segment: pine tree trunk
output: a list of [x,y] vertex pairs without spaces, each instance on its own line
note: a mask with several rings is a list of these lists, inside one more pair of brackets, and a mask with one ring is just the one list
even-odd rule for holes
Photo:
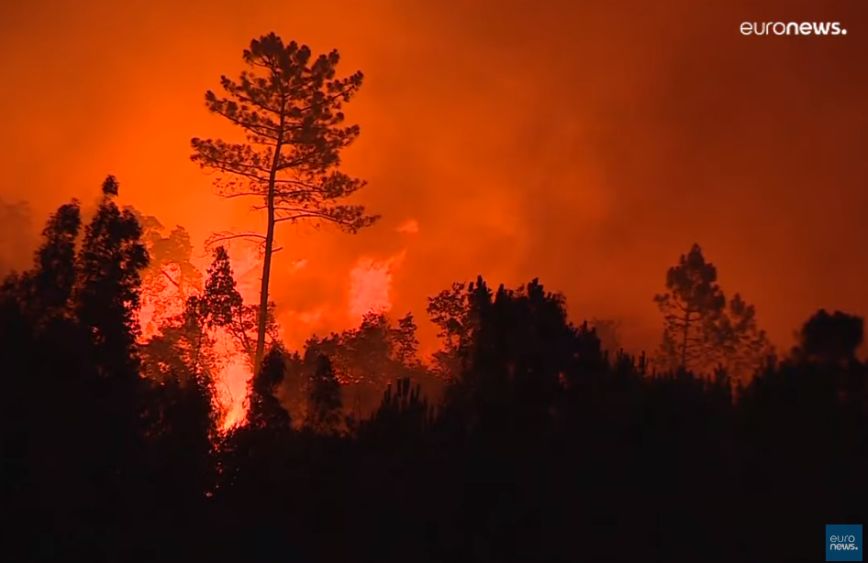
[[282,144],[279,138],[276,144],[270,173],[267,196],[267,224],[260,293],[260,298],[258,316],[257,339],[255,356],[254,373],[260,369],[264,352],[268,310],[268,297],[271,263],[274,241],[275,217],[275,194],[276,176]]
[[269,283],[271,266],[271,256],[273,248],[274,228],[274,220],[273,197],[269,196],[270,202],[268,208],[268,224],[266,234],[260,293],[260,299],[258,316],[257,339],[254,371],[259,369],[264,354],[265,336],[267,324]]
[[686,310],[683,325],[683,334],[681,356],[681,366],[682,370],[687,371],[686,360],[687,349],[688,343],[688,338],[690,323],[690,310]]

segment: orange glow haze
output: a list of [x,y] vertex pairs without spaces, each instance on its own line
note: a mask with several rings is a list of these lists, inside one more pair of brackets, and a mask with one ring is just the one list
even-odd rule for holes
[[[792,332],[820,306],[868,315],[868,72],[868,3],[856,1],[721,2],[615,3],[484,1],[451,5],[378,0],[362,3],[218,2],[25,2],[0,5],[0,66],[3,70],[0,200],[30,202],[33,240],[49,211],[73,196],[92,206],[106,173],[118,176],[122,202],[159,218],[165,226],[184,225],[197,241],[197,263],[203,271],[209,259],[201,243],[214,231],[261,228],[265,219],[240,200],[220,200],[211,186],[212,178],[189,161],[191,136],[235,136],[230,126],[205,111],[203,93],[243,69],[240,53],[252,38],[271,31],[311,46],[315,53],[339,48],[342,75],[361,68],[366,78],[359,96],[345,107],[350,122],[361,124],[362,136],[345,154],[344,169],[370,182],[356,197],[383,220],[354,237],[326,228],[280,226],[271,292],[287,346],[298,348],[307,336],[352,327],[369,308],[425,318],[426,298],[455,282],[482,276],[511,286],[538,276],[548,288],[565,292],[573,319],[617,319],[628,349],[653,348],[659,341],[660,318],[651,297],[663,289],[665,271],[694,241],[701,244],[729,295],[737,291],[757,306],[760,321],[780,350],[793,345]],[[740,20],[840,19],[851,32],[844,38],[744,38],[737,33]],[[245,299],[255,302],[259,274],[250,248],[236,242],[229,248]],[[423,352],[435,349],[434,328],[420,321]],[[13,254],[20,241],[3,240],[0,253]]]

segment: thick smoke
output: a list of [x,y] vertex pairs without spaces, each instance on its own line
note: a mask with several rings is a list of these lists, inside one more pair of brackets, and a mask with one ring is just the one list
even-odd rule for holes
[[[631,348],[656,346],[660,321],[650,297],[662,289],[665,270],[696,241],[719,269],[724,290],[744,293],[779,346],[789,346],[793,330],[818,307],[868,313],[866,116],[868,80],[863,68],[868,42],[860,26],[868,14],[864,2],[736,2],[604,3],[489,1],[458,4],[395,2],[313,4],[261,3],[254,9],[226,0],[204,4],[151,3],[147,5],[27,3],[0,7],[0,65],[11,79],[0,92],[0,106],[8,117],[0,149],[5,175],[0,194],[6,201],[30,200],[37,217],[75,194],[86,201],[109,170],[121,178],[124,198],[167,224],[185,224],[200,242],[212,231],[258,226],[263,220],[240,203],[220,201],[210,187],[211,179],[188,161],[190,136],[224,135],[229,130],[202,107],[202,92],[241,70],[240,51],[253,36],[272,30],[321,50],[340,48],[344,73],[362,68],[367,78],[358,99],[347,106],[348,117],[362,126],[362,136],[344,159],[347,170],[370,181],[358,198],[384,217],[380,224],[356,236],[301,227],[281,230],[274,291],[286,333],[296,345],[311,331],[322,333],[357,323],[358,292],[352,273],[359,264],[389,264],[388,287],[370,291],[388,296],[392,311],[424,317],[425,298],[456,281],[481,275],[513,285],[537,276],[550,288],[565,292],[574,318],[617,319],[622,343]],[[741,21],[840,20],[849,31],[846,37],[742,37],[737,29]],[[431,340],[434,330],[423,325],[423,339]]]

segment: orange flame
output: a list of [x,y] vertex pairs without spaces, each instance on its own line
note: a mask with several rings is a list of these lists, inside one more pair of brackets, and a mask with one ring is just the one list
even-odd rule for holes
[[[244,353],[239,350],[233,338],[227,331],[217,328],[212,331],[210,335],[214,342],[214,351],[218,364],[215,379],[217,399],[224,414],[221,426],[224,431],[242,422],[246,413],[245,401],[248,383],[252,375],[252,369]],[[189,288],[180,288],[176,282],[180,270],[176,264],[165,264],[159,271],[153,272],[148,284],[143,288],[138,318],[141,330],[140,341],[144,342],[159,334],[162,327],[183,312],[186,293],[195,293]],[[245,302],[252,302],[258,295],[257,278],[259,260],[253,250],[245,252],[237,250],[230,259],[236,276],[237,288]],[[195,265],[202,273],[207,270],[209,258],[203,256]]]

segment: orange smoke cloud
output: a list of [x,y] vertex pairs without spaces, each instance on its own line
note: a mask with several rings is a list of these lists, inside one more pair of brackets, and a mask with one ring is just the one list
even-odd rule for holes
[[391,297],[394,270],[398,267],[405,256],[403,252],[385,259],[378,261],[368,257],[361,257],[350,272],[349,314],[360,319],[365,313],[372,312],[387,313],[393,306]]
[[401,223],[395,230],[400,233],[405,234],[414,235],[419,233],[419,225],[417,220],[413,219],[408,219]]
[[[346,171],[370,182],[355,198],[383,216],[381,223],[354,236],[306,226],[280,228],[271,294],[286,342],[297,348],[309,334],[348,328],[364,308],[385,306],[415,313],[424,343],[433,343],[435,330],[424,322],[426,298],[455,282],[480,275],[513,285],[538,276],[551,289],[565,292],[573,318],[618,319],[627,348],[652,348],[659,342],[661,319],[650,298],[662,289],[666,269],[696,240],[719,269],[724,289],[745,294],[780,349],[792,344],[792,331],[819,306],[868,314],[868,221],[868,164],[862,116],[868,103],[868,77],[862,68],[868,34],[858,32],[858,22],[868,21],[868,2],[792,0],[704,3],[678,0],[650,8],[647,2],[585,3],[560,0],[533,6],[512,0],[486,0],[449,6],[428,2],[258,3],[257,9],[229,0],[208,2],[152,2],[147,4],[11,2],[0,4],[0,65],[11,79],[0,90],[5,135],[0,136],[1,200],[31,202],[33,233],[50,210],[73,196],[91,200],[108,171],[121,178],[121,199],[168,224],[184,224],[199,243],[214,231],[262,229],[263,218],[238,200],[219,200],[208,176],[189,162],[189,139],[195,135],[232,137],[234,128],[204,110],[202,93],[243,68],[240,53],[253,37],[269,31],[310,44],[316,53],[336,47],[343,54],[339,72],[365,71],[365,85],[346,109],[348,122],[361,124],[362,135],[343,160]],[[737,32],[740,20],[840,20],[853,31],[844,38],[745,38]],[[399,268],[383,268],[376,259],[351,276],[364,257],[393,255],[406,251]]]

